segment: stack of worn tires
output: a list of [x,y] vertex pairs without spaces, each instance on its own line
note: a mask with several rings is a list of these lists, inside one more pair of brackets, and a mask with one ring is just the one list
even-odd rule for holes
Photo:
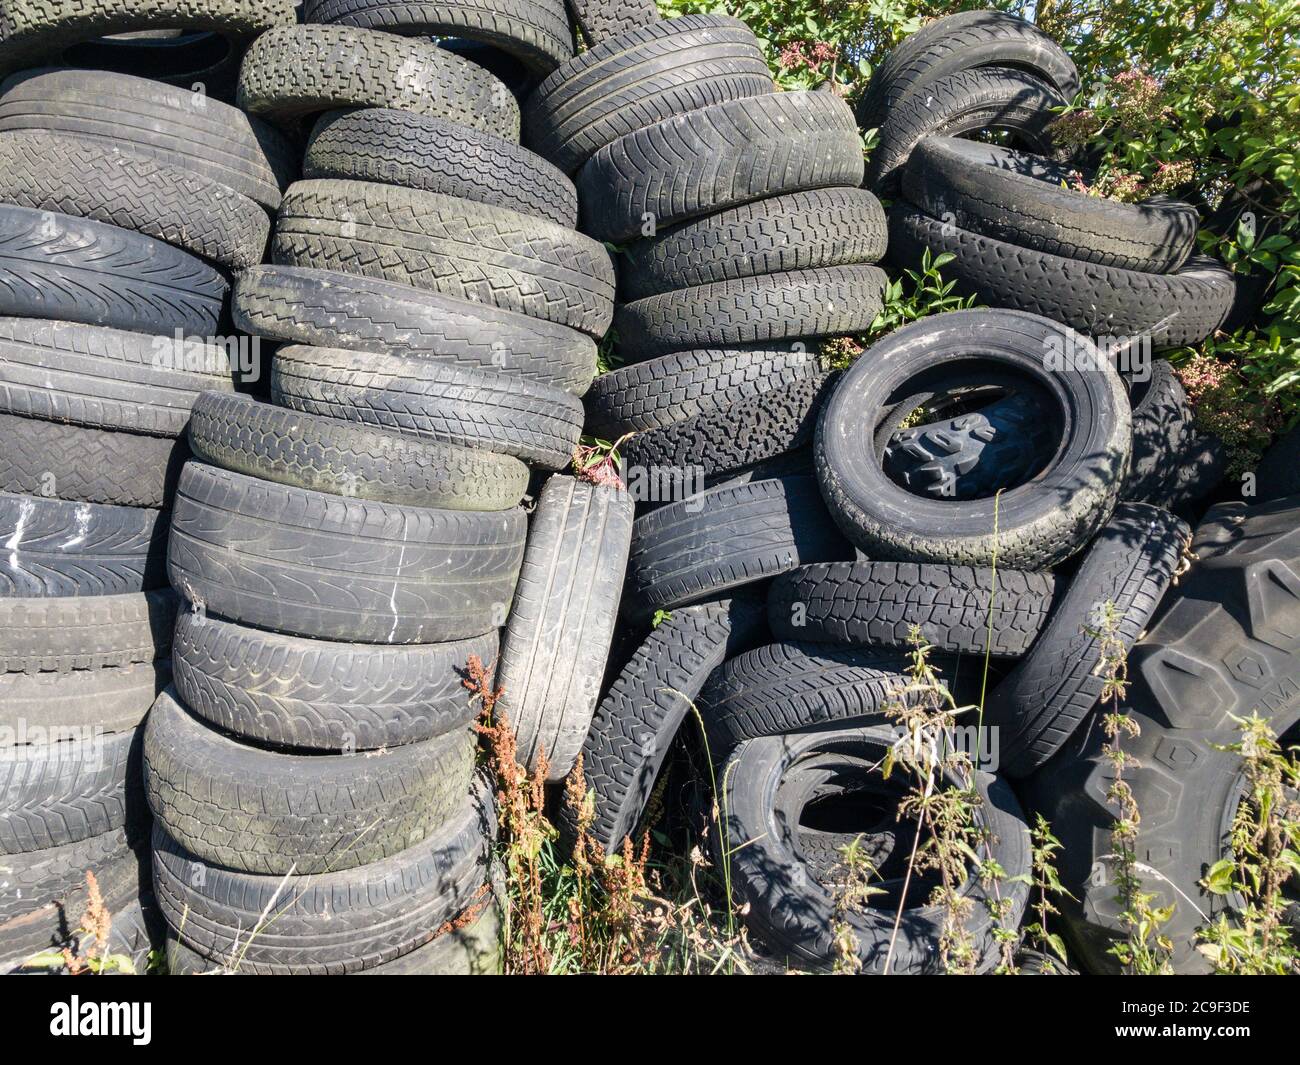
[[[275,221],[268,264],[242,273],[233,300],[237,324],[276,344],[268,400],[207,393],[196,402],[189,436],[194,455],[178,485],[168,556],[170,583],[189,605],[178,623],[173,653],[176,687],[153,707],[145,743],[146,792],[161,827],[153,842],[159,901],[172,932],[172,971],[307,972],[487,972],[499,966],[500,914],[489,885],[496,813],[488,785],[476,775],[472,662],[505,691],[496,708],[518,728],[521,758],[566,774],[589,721],[613,627],[630,533],[631,503],[618,488],[551,474],[572,462],[600,339],[613,316],[614,269],[603,246],[576,231],[577,197],[569,178],[518,144],[519,106],[505,84],[485,67],[409,34],[456,32],[512,53],[532,70],[554,67],[573,47],[550,28],[557,5],[426,6],[414,17],[399,4],[312,4],[305,15],[329,22],[276,29],[255,41],[241,68],[237,97],[247,110],[306,140],[302,179],[288,186]],[[542,481],[531,524],[522,503],[532,468]]]
[[[230,395],[249,352],[225,336],[231,274],[260,261],[293,157],[281,136],[229,104],[190,89],[194,75],[220,81],[220,72],[185,48],[86,39],[167,25],[176,5],[104,3],[89,12],[84,4],[7,5],[0,41],[0,69],[10,75],[0,86],[0,541],[0,965],[76,941],[87,901],[86,870],[95,872],[104,904],[118,915],[110,948],[143,959],[137,901],[149,888],[149,814],[141,786],[142,720],[171,675],[170,653],[177,601],[166,582],[168,510],[188,449],[184,438],[192,404],[205,389]],[[195,26],[225,37],[235,58],[256,32],[293,19],[291,5],[229,2],[192,17]],[[138,69],[148,53],[160,81],[107,70],[39,66],[62,61]]]

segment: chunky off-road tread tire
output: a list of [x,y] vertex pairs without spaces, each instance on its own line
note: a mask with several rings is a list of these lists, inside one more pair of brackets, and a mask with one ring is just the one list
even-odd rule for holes
[[1049,621],[1027,656],[991,691],[984,707],[984,721],[1000,730],[1002,771],[1016,778],[1028,775],[1061,748],[1096,704],[1106,684],[1104,657],[1126,654],[1145,629],[1171,583],[1192,535],[1181,519],[1147,504],[1123,503],[1093,543],[1053,609]]
[[249,974],[340,974],[365,969],[403,955],[431,939],[442,925],[475,901],[489,875],[490,841],[495,836],[492,797],[486,785],[476,780],[472,796],[460,796],[445,822],[416,844],[373,863],[283,882],[284,877],[214,868],[198,884],[189,872],[199,859],[157,826],[153,832],[154,886],[160,909],[174,933],[212,966]]
[[858,106],[858,119],[864,129],[879,128],[906,97],[924,92],[946,75],[969,69],[994,66],[1028,72],[1051,84],[1067,102],[1079,92],[1080,78],[1074,63],[1058,44],[1030,22],[1009,13],[985,10],[958,13],[934,20],[912,34],[887,54],[872,76]]
[[815,481],[808,476],[793,476],[712,488],[687,499],[665,505],[636,519],[629,565],[629,596],[637,605],[651,609],[669,609],[767,579],[803,564],[851,557],[851,550],[827,518]]
[[545,219],[570,229],[576,228],[578,209],[576,188],[567,176],[538,155],[504,139],[446,119],[393,109],[371,108],[324,115],[315,128],[305,156],[303,169],[305,178],[344,179],[382,183],[459,197]]
[[100,222],[42,210],[0,205],[0,314],[71,321],[157,335],[169,335],[178,329],[187,335],[211,336],[219,333],[229,283],[221,273],[197,257],[149,237]]
[[615,317],[619,355],[628,360],[639,360],[661,354],[696,348],[723,347],[866,331],[882,307],[888,279],[883,270],[871,265],[851,265],[787,272],[713,283],[650,296],[620,306]]
[[125,49],[114,59],[114,49],[102,44],[89,55],[76,50],[100,39],[165,28],[182,30],[187,34],[214,34],[223,39],[225,47],[210,54],[221,57],[197,61],[190,54],[178,51],[169,62],[163,57],[149,76],[188,87],[197,82],[212,83],[215,90],[229,84],[239,59],[254,38],[272,28],[294,23],[296,16],[292,0],[78,0],[76,4],[8,3],[0,29],[0,74],[32,67],[45,62],[89,66],[122,64],[123,69],[139,70],[145,55],[140,49]]
[[192,461],[182,474],[172,514],[168,569],[173,588],[190,602],[229,620],[300,636],[367,643],[426,643],[459,640],[484,634],[498,627],[511,599],[524,548],[526,517],[520,508],[497,512],[466,512],[413,507],[342,497],[260,480]]
[[890,209],[890,259],[898,265],[918,265],[927,247],[934,254],[951,253],[956,257],[942,269],[962,294],[975,296],[981,304],[1038,313],[1093,337],[1149,337],[1153,347],[1161,349],[1196,345],[1212,334],[1223,321],[1231,305],[1235,286],[1234,276],[1215,260],[1193,255],[1177,272],[1165,275],[1119,269],[1073,260],[1013,245],[942,222],[900,203]]
[[[594,821],[585,830],[608,854],[619,850],[638,825],[678,730],[711,673],[729,657],[748,647],[763,631],[762,603],[754,596],[698,604],[674,610],[642,642],[598,705],[581,752],[584,779],[593,798]],[[577,833],[575,814],[567,804],[560,812],[561,829],[571,837]]]
[[931,498],[968,499],[988,496],[1028,479],[1042,464],[1045,449],[1051,445],[1050,426],[1044,424],[1041,409],[1032,394],[1017,393],[956,417],[894,431],[894,427],[925,403],[923,395],[899,403],[875,435],[884,469],[892,480],[914,492]]
[[548,74],[574,55],[574,41],[563,0],[305,0],[304,20],[311,23],[341,24],[418,37],[447,37],[479,42],[514,56],[537,74]]
[[764,55],[752,31],[740,21],[725,15],[691,14],[620,32],[617,39],[604,41],[566,63],[542,82],[524,105],[524,142],[568,174],[576,173],[591,156],[620,137],[681,114],[718,104],[773,92],[774,86]]
[[292,343],[392,354],[418,355],[424,359],[521,378],[578,394],[586,392],[596,372],[596,343],[591,337],[570,328],[490,306],[477,305],[417,288],[339,272],[268,266],[252,268],[241,276],[232,300],[234,322],[248,332]]
[[580,437],[583,415],[581,402],[570,394],[543,385],[411,357],[370,355],[329,349],[292,347],[279,350],[273,363],[272,390],[276,402],[304,412],[359,422],[425,439],[512,455],[530,464],[554,470],[568,466]]
[[654,0],[569,0],[568,6],[578,28],[589,47],[594,47],[612,38],[657,22],[660,16]]
[[747,202],[801,190],[861,184],[863,164],[861,140],[848,105],[830,92],[782,92],[725,102],[678,115],[626,135],[601,148],[586,162],[578,178],[583,229],[600,240],[621,241],[641,234],[648,218],[658,228]]
[[939,651],[1018,657],[1026,652],[1047,620],[1055,585],[1051,573],[913,563],[857,561],[806,566],[776,579],[768,597],[769,625],[779,639],[909,649],[912,627],[918,627],[925,642]]
[[134,160],[138,155],[228,188],[274,210],[280,204],[281,190],[294,178],[299,159],[296,149],[273,127],[235,107],[191,90],[192,81],[178,87],[126,74],[76,69],[30,71],[7,80],[0,95],[0,131],[39,131],[90,140]]
[[170,837],[201,860],[232,870],[278,876],[291,873],[304,876],[355,868],[393,856],[436,833],[463,809],[473,772],[475,735],[466,728],[426,741],[353,756],[337,757],[281,753],[241,744],[203,723],[180,705],[170,692],[163,692],[151,711],[145,728],[144,779],[149,805],[158,824]]
[[600,243],[558,224],[504,208],[437,193],[369,182],[312,179],[294,184],[286,194],[277,219],[271,257],[280,265],[342,271],[435,291],[457,299],[494,306],[579,329],[597,338],[604,335],[613,317],[615,274],[609,254]]
[[497,682],[503,693],[497,705],[515,731],[519,762],[536,771],[546,760],[548,779],[561,780],[572,767],[586,737],[598,699],[618,612],[632,534],[634,501],[622,487],[593,485],[570,476],[554,475],[544,485],[531,522],[527,548],[502,646]]
[[0,491],[91,503],[160,508],[168,501],[189,451],[184,441],[95,429],[0,414]]
[[676,289],[767,274],[877,262],[884,254],[888,237],[885,213],[876,197],[866,189],[834,188],[799,192],[746,204],[680,225],[652,239],[635,242],[624,252],[626,265],[621,278],[623,298],[633,300]]
[[1177,202],[1125,204],[1086,193],[1067,168],[1044,158],[968,140],[934,136],[923,139],[913,151],[903,175],[903,191],[910,202],[928,215],[1005,242],[1068,258],[1124,269],[1160,273],[1176,271],[1194,250],[1199,215],[1191,205]]
[[1256,485],[1258,498],[1262,503],[1300,494],[1300,427],[1299,425],[1277,439],[1263,456],[1256,469]]
[[865,719],[883,720],[885,708],[905,701],[907,653],[891,649],[836,647],[828,644],[790,641],[761,646],[733,658],[713,674],[700,696],[700,709],[710,733],[731,745],[758,736],[777,735],[831,723]]
[[142,878],[148,882],[148,850],[136,838],[141,831],[120,828],[70,844],[18,854],[0,855],[0,882],[6,885],[5,897],[0,904],[0,973],[46,950],[58,950],[67,945],[74,931],[87,925],[88,891],[86,873],[93,872],[105,907],[114,913],[139,897]]
[[33,744],[62,742],[66,739],[98,730],[108,734],[130,731],[139,725],[159,692],[169,683],[171,678],[169,661],[165,659],[104,668],[42,673],[0,673],[0,728]]
[[0,598],[0,671],[29,673],[92,670],[149,662],[169,655],[178,601],[170,588],[134,594],[35,598]]
[[623,448],[623,458],[630,467],[645,469],[656,468],[691,469],[696,476],[713,477],[771,459],[809,444],[813,440],[819,407],[830,388],[830,379],[825,376],[812,377],[766,391],[751,398],[740,399],[728,407],[635,435]]
[[6,549],[0,553],[0,598],[23,597],[101,596],[135,593],[166,585],[167,511],[72,502],[41,497],[0,493],[0,542]]
[[518,505],[528,488],[528,468],[517,459],[480,450],[419,440],[354,423],[293,411],[241,395],[203,394],[196,402],[188,435],[196,456],[202,461],[257,478],[331,494],[414,506],[458,510],[504,510]]
[[[1173,908],[1160,930],[1173,942],[1172,967],[1180,975],[1212,972],[1213,961],[1199,950],[1201,931],[1224,915],[1233,922],[1234,897],[1207,891],[1203,882],[1211,865],[1230,856],[1227,844],[1239,801],[1248,787],[1242,755],[1230,747],[1243,741],[1242,721],[1258,714],[1285,746],[1294,742],[1300,715],[1300,526],[1295,498],[1211,516],[1197,529],[1198,558],[1144,638],[1129,652],[1125,711],[1141,733],[1122,737],[1122,751],[1136,762],[1123,776],[1142,815],[1133,842],[1139,856],[1140,891],[1152,893],[1151,906]],[[1029,781],[1029,797],[1049,820],[1063,845],[1058,870],[1073,899],[1063,897],[1061,907],[1074,956],[1086,971],[1109,973],[1119,968],[1110,948],[1126,936],[1116,889],[1113,832],[1116,812],[1108,800],[1114,779],[1113,761],[1102,749],[1110,742],[1094,720],[1079,730],[1052,762]]]
[[139,801],[134,792],[140,785],[140,728],[88,738],[0,748],[0,855],[59,847],[108,832],[127,824],[128,805]]
[[400,37],[380,31],[329,25],[301,25],[275,29],[261,36],[249,50],[241,69],[237,97],[240,107],[288,126],[322,112],[342,108],[373,107],[390,108],[437,116],[517,142],[519,133],[519,106],[506,86],[484,68],[428,41]]
[[262,261],[270,231],[270,219],[263,207],[248,197],[199,174],[126,151],[107,142],[73,135],[27,131],[0,133],[0,202],[85,218],[127,229],[162,241],[231,269],[242,269]]
[[[1045,569],[1074,553],[1109,519],[1127,469],[1132,441],[1128,401],[1121,379],[1087,339],[1048,319],[1014,311],[984,309],[952,312],[911,324],[891,334],[846,371],[822,408],[815,441],[815,467],[829,510],[844,533],[872,560],[924,561],[1027,569]],[[960,501],[926,498],[895,484],[883,470],[873,440],[884,404],[918,378],[943,372],[952,361],[973,351],[1001,372],[1012,372],[1047,390],[1058,410],[1070,412],[1060,421],[1064,437],[1047,466],[1029,482],[992,497]],[[1073,352],[1075,361],[1065,369],[1048,370],[1052,350]]]
[[197,340],[154,336],[69,322],[0,317],[0,411],[35,419],[165,437],[183,436],[194,400],[202,390],[232,390],[231,360],[226,349]]
[[792,345],[789,350],[770,348],[709,349],[679,352],[616,369],[597,377],[584,399],[587,432],[613,441],[627,432],[646,432],[705,415],[716,415],[732,406],[786,386],[816,378],[821,374],[818,355],[804,346]]
[[893,198],[898,192],[904,169],[918,143],[928,136],[959,137],[988,130],[1009,132],[1017,144],[1037,154],[1048,154],[1052,145],[1048,128],[1068,102],[1050,84],[1031,73],[1008,68],[988,67],[950,73],[925,86],[924,91],[910,94],[888,113],[879,127],[877,142],[866,163],[865,185],[882,197]]
[[297,749],[354,752],[426,740],[467,725],[477,712],[463,684],[472,655],[490,668],[496,658],[498,642],[496,632],[461,641],[403,647],[387,647],[305,639],[249,628],[185,610],[177,621],[173,657],[176,692],[186,707],[221,730],[257,743]]
[[[945,920],[942,908],[923,904],[903,909],[870,905],[843,915],[833,887],[823,885],[797,853],[794,837],[777,814],[777,792],[789,769],[819,750],[853,758],[852,764],[878,764],[898,738],[894,726],[882,724],[762,737],[739,745],[719,774],[723,815],[720,834],[738,903],[747,907],[747,920],[763,940],[785,963],[830,970],[841,957],[835,930],[838,920],[850,925],[864,972],[887,972],[903,974],[940,973],[944,968],[939,944]],[[976,772],[968,783],[980,798],[973,818],[989,842],[977,848],[981,858],[991,858],[1006,874],[986,884],[973,874],[959,890],[969,906],[963,925],[980,971],[991,969],[1000,958],[997,911],[1004,921],[1018,922],[1028,900],[1031,859],[1030,831],[1009,785],[988,773]]]

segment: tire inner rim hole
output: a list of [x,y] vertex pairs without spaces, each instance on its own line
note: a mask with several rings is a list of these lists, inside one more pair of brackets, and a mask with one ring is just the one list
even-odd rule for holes
[[231,42],[221,34],[205,31],[189,31],[182,28],[164,28],[112,35],[78,43],[64,50],[63,61],[66,65],[110,70],[148,78],[197,76],[223,63],[231,54]]
[[949,364],[916,376],[895,389],[872,434],[877,460],[890,480],[908,492],[926,498],[960,501],[988,498],[1031,481],[1050,467],[1059,450],[1065,433],[1065,419],[1058,400],[1048,388],[1024,374],[994,366],[990,360],[972,360],[964,364]]

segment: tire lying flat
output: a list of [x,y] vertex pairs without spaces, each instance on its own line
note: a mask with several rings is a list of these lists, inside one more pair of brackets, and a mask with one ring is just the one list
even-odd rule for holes
[[34,673],[91,670],[149,662],[169,654],[178,601],[171,589],[159,589],[148,592],[118,595],[86,595],[33,598],[0,597],[0,671]]

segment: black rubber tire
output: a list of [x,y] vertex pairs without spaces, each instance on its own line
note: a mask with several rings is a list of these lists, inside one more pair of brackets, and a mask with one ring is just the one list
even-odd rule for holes
[[544,485],[531,522],[526,552],[502,645],[497,682],[503,693],[496,708],[515,729],[518,761],[536,772],[544,752],[550,781],[567,776],[586,738],[600,693],[617,617],[632,534],[634,501],[622,487],[593,485],[570,476],[554,475]]
[[1093,337],[1148,337],[1155,350],[1197,345],[1219,328],[1231,304],[1235,285],[1234,276],[1216,261],[1193,255],[1178,272],[1166,275],[1124,270],[1080,262],[1016,246],[946,224],[900,203],[890,208],[890,260],[897,266],[916,267],[928,247],[934,255],[951,252],[956,258],[943,267],[944,278],[955,281],[958,293],[975,296],[980,303],[1043,315]]
[[[889,724],[821,730],[755,739],[738,746],[720,773],[722,818],[719,863],[725,862],[737,901],[746,907],[747,921],[770,947],[795,964],[830,969],[839,957],[834,928],[840,920],[850,925],[864,972],[881,972],[889,956],[889,973],[940,973],[942,965],[939,943],[944,917],[941,908],[927,905],[907,907],[899,920],[896,906],[868,907],[841,915],[832,889],[821,884],[797,854],[790,829],[776,813],[778,789],[788,774],[810,755],[830,753],[846,756],[865,781],[870,776],[856,766],[860,762],[878,763],[898,737]],[[974,816],[990,841],[986,853],[1006,874],[987,884],[972,874],[961,892],[971,902],[965,926],[981,970],[991,969],[1000,957],[994,908],[1003,911],[1002,925],[1016,927],[1028,901],[1031,860],[1030,831],[1010,786],[981,771],[969,782],[981,799]]]
[[263,207],[251,199],[202,175],[88,137],[35,131],[0,132],[0,202],[84,218],[130,230],[160,240],[234,271],[262,262],[270,231],[270,219]]
[[213,336],[219,334],[229,283],[219,271],[190,254],[146,236],[103,223],[47,211],[0,205],[0,315],[81,322],[155,335],[170,335],[178,329],[185,335]]
[[576,25],[589,47],[593,48],[611,38],[657,22],[660,17],[654,0],[569,0],[568,6]]
[[621,295],[627,301],[682,288],[761,275],[877,262],[886,252],[887,226],[883,209],[871,191],[854,188],[831,188],[794,193],[746,204],[680,225],[652,239],[635,242],[624,251],[625,268],[621,271]]
[[5,441],[0,453],[0,492],[43,496],[71,501],[160,509],[168,500],[190,451],[184,441],[96,429],[0,414],[0,440]]
[[178,600],[169,588],[134,594],[40,598],[0,597],[0,672],[66,672],[74,670],[92,670],[148,662],[169,656]]
[[230,350],[215,345],[66,322],[0,317],[0,411],[29,418],[164,437],[178,437],[184,435],[193,402],[201,391],[233,389]]
[[[1109,519],[1127,468],[1132,439],[1127,397],[1120,376],[1101,358],[1091,341],[1052,321],[1019,312],[981,309],[951,312],[919,321],[892,333],[846,371],[822,409],[815,441],[816,469],[829,510],[845,534],[872,559],[1003,566],[1029,570],[1046,569],[1075,552]],[[926,498],[898,486],[884,472],[873,441],[876,426],[891,395],[914,393],[928,374],[950,382],[963,374],[961,358],[981,359],[1029,379],[1052,395],[1065,439],[1036,478],[995,497],[964,501]],[[1075,353],[1076,360],[1057,371],[1047,369],[1052,351]]]
[[738,400],[728,407],[691,417],[671,425],[635,435],[621,450],[628,468],[691,470],[696,477],[714,477],[771,459],[809,444],[813,440],[819,407],[830,390],[831,378],[818,375]]
[[991,67],[957,71],[926,84],[923,92],[911,93],[892,108],[878,129],[878,139],[867,160],[864,184],[885,199],[897,195],[908,160],[919,142],[931,136],[957,137],[994,130],[1011,134],[1016,145],[1039,155],[1049,154],[1052,145],[1048,128],[1068,102],[1049,83],[1030,73],[1009,68]]
[[732,658],[712,675],[701,694],[698,706],[710,733],[723,749],[755,737],[781,735],[835,723],[873,724],[883,722],[886,707],[904,702],[909,655],[899,650],[833,646],[829,644],[791,641],[764,645]]
[[567,176],[536,154],[502,138],[441,118],[393,109],[371,108],[325,114],[315,126],[302,167],[305,178],[346,179],[390,184],[457,197],[538,217],[571,229],[576,228],[578,209],[576,188]]
[[788,349],[752,348],[683,351],[623,367],[598,376],[584,399],[587,433],[613,441],[628,432],[643,432],[665,428],[697,416],[715,415],[735,405],[774,390],[818,377],[821,372],[817,353],[797,344]]
[[937,651],[1019,657],[1027,651],[1048,619],[1055,585],[1051,573],[930,564],[861,561],[804,566],[775,580],[768,596],[768,622],[777,639],[909,649],[911,628],[918,627],[925,642]]
[[523,555],[527,519],[520,508],[497,512],[464,512],[411,507],[342,497],[267,482],[192,461],[182,474],[173,509],[167,568],[173,587],[190,602],[229,620],[299,636],[366,643],[431,643],[464,639],[489,633],[504,621]]
[[935,19],[913,33],[887,54],[874,72],[857,108],[859,123],[865,129],[878,128],[907,96],[924,91],[943,76],[967,69],[992,66],[1026,71],[1051,84],[1066,101],[1070,101],[1080,90],[1080,78],[1074,63],[1058,44],[1030,22],[1006,12],[985,10],[962,12]]
[[119,828],[72,844],[14,855],[0,855],[0,878],[7,886],[5,903],[14,907],[0,916],[0,974],[43,951],[62,949],[87,922],[88,889],[85,873],[93,872],[106,909],[115,912],[139,897],[142,880],[148,880],[148,848],[135,840],[138,831]]
[[1262,457],[1256,469],[1256,483],[1257,497],[1260,502],[1267,502],[1300,494],[1300,424],[1279,437]]
[[[711,673],[726,660],[749,646],[764,633],[762,602],[755,597],[736,597],[677,609],[650,632],[621,671],[598,706],[581,751],[584,779],[593,798],[594,819],[587,829],[587,835],[608,853],[616,853],[637,827],[674,738]],[[560,828],[570,840],[576,835],[577,825],[573,810],[566,803],[559,812]]]
[[209,964],[254,975],[332,975],[367,969],[410,952],[433,938],[441,926],[474,902],[489,874],[490,842],[495,835],[492,794],[484,782],[476,781],[471,797],[461,797],[446,821],[413,846],[361,867],[327,871],[313,877],[285,877],[209,868],[197,884],[189,872],[201,861],[157,826],[153,831],[154,892],[172,933]]
[[347,756],[300,755],[269,751],[235,742],[191,715],[167,690],[157,700],[144,727],[144,781],[149,805],[160,828],[198,859],[230,870],[274,876],[327,874],[385,860],[435,834],[463,809],[474,769],[475,736],[468,728],[376,753]]
[[718,595],[769,578],[803,564],[851,557],[851,549],[828,520],[814,480],[805,475],[715,487],[684,500],[670,503],[638,518],[634,525],[627,595],[637,606],[652,610],[671,608]]
[[876,432],[876,446],[881,455],[882,466],[891,480],[913,492],[933,498],[967,500],[990,495],[1028,479],[1040,467],[1045,449],[1052,447],[1049,425],[1044,424],[1034,395],[1018,391],[974,410],[940,421],[933,421],[900,430],[895,428],[933,396],[913,396],[897,404]]
[[437,116],[517,142],[519,134],[519,106],[505,85],[484,68],[429,41],[399,37],[380,31],[339,26],[299,25],[271,30],[256,40],[243,61],[236,100],[243,109],[290,127],[321,113],[341,108],[384,107]]
[[141,765],[141,727],[121,732],[95,735],[85,739],[66,739],[59,742],[0,747],[0,855],[57,848],[120,828],[128,822],[128,806],[137,804]]
[[[78,0],[76,4],[8,3],[0,36],[0,74],[48,63],[127,70],[187,87],[199,82],[212,85],[214,92],[226,87],[232,79],[242,54],[255,37],[274,27],[291,24],[296,18],[292,0]],[[122,36],[161,28],[175,29],[202,38],[196,51],[120,40]],[[221,39],[222,48],[207,49],[211,35]]]
[[[1120,740],[1121,750],[1137,762],[1122,774],[1142,815],[1133,844],[1139,856],[1140,891],[1152,893],[1151,906],[1173,908],[1160,930],[1173,942],[1172,967],[1177,974],[1209,973],[1213,961],[1199,950],[1199,932],[1225,914],[1232,922],[1238,899],[1208,892],[1201,884],[1212,864],[1226,857],[1233,816],[1246,788],[1243,757],[1228,746],[1242,742],[1241,719],[1258,713],[1287,747],[1294,743],[1300,715],[1300,526],[1296,500],[1289,499],[1210,518],[1196,531],[1200,557],[1148,633],[1130,652],[1125,710],[1141,734]],[[1094,717],[1091,727],[1080,729],[1053,761],[1030,780],[1028,795],[1062,842],[1057,870],[1072,897],[1062,896],[1061,908],[1074,956],[1086,972],[1111,973],[1119,967],[1109,948],[1125,938],[1114,876],[1112,831],[1117,812],[1106,801],[1115,771],[1102,749],[1108,742]]]
[[140,592],[166,585],[167,511],[54,500],[41,497],[0,493],[0,541],[6,548],[0,555],[0,598],[25,597],[101,596]]
[[[1112,653],[1128,652],[1149,623],[1172,581],[1190,541],[1191,530],[1175,516],[1147,504],[1123,503],[1091,544],[1074,575],[1056,603],[1047,624],[1028,655],[990,691],[984,707],[984,722],[1000,730],[1001,766],[1006,774],[1019,779],[1033,772],[1062,747],[1096,705],[1106,683],[1102,669],[1103,639],[1118,641]],[[1113,611],[1113,620],[1107,622],[1107,610]]]
[[519,59],[531,72],[548,74],[574,55],[574,39],[563,0],[305,0],[303,11],[304,22],[346,25],[384,31],[405,36],[462,39],[482,43]]
[[1132,406],[1133,450],[1129,473],[1122,492],[1122,499],[1165,505],[1174,494],[1180,470],[1192,442],[1194,413],[1178,378],[1167,359],[1152,360],[1149,380],[1130,383],[1130,398]]
[[8,79],[0,88],[0,131],[37,131],[86,138],[132,157],[141,156],[225,186],[272,210],[279,206],[282,189],[294,178],[299,160],[297,152],[278,131],[238,108],[190,90],[190,81],[180,87],[126,74],[74,69],[28,71]]
[[[502,971],[502,914],[494,900],[480,900],[462,914],[440,927],[433,939],[412,951],[388,962],[349,973],[356,976],[438,975],[443,976],[500,975]],[[169,975],[242,975],[250,971],[244,967],[231,969],[205,957],[182,942],[169,929],[165,947]]]
[[764,343],[800,338],[865,332],[881,309],[889,279],[882,269],[868,264],[795,271],[719,282],[664,293],[620,305],[615,316],[619,356],[631,362],[657,355],[692,349]]
[[596,344],[591,337],[566,327],[496,308],[478,305],[410,287],[337,272],[266,266],[249,269],[241,276],[233,297],[233,317],[239,327],[251,333],[293,343],[390,354],[417,355],[425,360],[496,372],[581,394],[587,390],[596,372]]
[[576,56],[544,80],[525,103],[522,125],[526,144],[568,174],[576,173],[591,156],[620,137],[677,115],[724,102],[772,93],[775,87],[763,53],[752,31],[739,20],[724,15],[690,14],[628,30]]
[[158,694],[171,680],[170,663],[165,659],[110,667],[43,673],[0,673],[0,732],[16,744],[53,745],[94,735],[129,732],[139,725]]
[[517,459],[480,450],[419,440],[349,422],[293,411],[245,396],[204,392],[195,403],[189,431],[190,444],[199,460],[252,477],[326,493],[398,504],[454,510],[495,511],[517,507],[528,488],[529,469]]
[[602,148],[589,159],[578,176],[582,228],[597,239],[619,242],[704,214],[780,194],[833,186],[860,186],[862,179],[862,146],[851,111],[839,97],[827,92],[792,91],[732,100],[680,114],[623,136]]
[[580,438],[583,413],[580,401],[566,392],[517,379],[437,363],[417,357],[385,356],[317,348],[287,347],[276,353],[272,374],[272,395],[277,403],[309,413],[350,420],[421,438],[515,456],[532,465],[556,471],[568,465]]
[[224,731],[262,745],[317,751],[364,751],[426,740],[466,726],[478,712],[463,684],[471,655],[490,667],[496,660],[498,641],[496,632],[458,642],[394,647],[312,640],[249,628],[184,610],[176,623],[173,665],[177,695],[192,712]]
[[1044,158],[988,144],[933,135],[922,140],[913,151],[901,180],[908,201],[930,216],[998,240],[1068,258],[1123,269],[1166,274],[1178,270],[1194,250],[1199,219],[1194,206],[1177,202],[1124,204],[1080,191],[1068,168]]
[[289,189],[279,212],[271,252],[276,264],[353,273],[442,293],[453,298],[505,309],[578,329],[599,339],[613,319],[615,276],[609,253],[598,242],[563,226],[514,211],[447,195],[367,182],[322,180],[298,182]]

